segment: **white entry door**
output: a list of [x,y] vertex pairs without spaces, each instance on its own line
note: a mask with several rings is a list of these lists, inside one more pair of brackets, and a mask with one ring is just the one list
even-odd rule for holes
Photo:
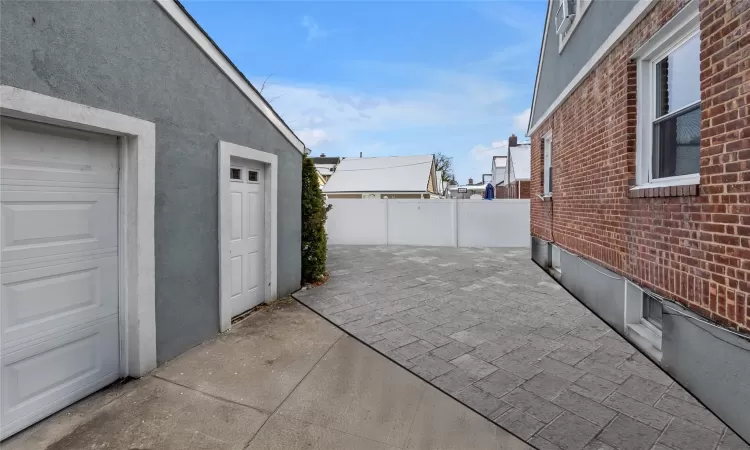
[[238,315],[265,301],[265,242],[264,238],[265,220],[264,165],[239,158],[232,158],[230,170],[231,222],[230,248],[231,286],[230,299],[232,316]]
[[114,381],[120,376],[118,293],[118,149],[116,137],[102,135],[1,117],[0,122],[0,218],[2,233],[0,248],[0,381],[2,392],[0,423],[0,437],[4,438],[24,428]]

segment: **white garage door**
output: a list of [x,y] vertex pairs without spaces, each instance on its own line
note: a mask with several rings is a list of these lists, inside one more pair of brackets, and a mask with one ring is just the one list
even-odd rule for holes
[[1,312],[1,336],[0,361],[2,397],[2,438],[12,434],[116,380],[119,375],[118,269],[118,161],[117,138],[2,117],[1,121],[0,190],[1,252],[0,256]]
[[232,317],[240,314],[265,301],[264,220],[265,202],[263,165],[242,159],[232,158],[230,172],[230,203],[231,215],[230,258],[231,286],[230,299]]

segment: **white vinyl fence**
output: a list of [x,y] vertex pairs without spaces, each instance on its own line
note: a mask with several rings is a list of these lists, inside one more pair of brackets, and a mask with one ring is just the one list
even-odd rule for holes
[[333,205],[327,221],[328,242],[333,245],[401,245],[467,247],[530,247],[530,202],[524,199],[481,200],[429,199],[328,199],[327,203]]

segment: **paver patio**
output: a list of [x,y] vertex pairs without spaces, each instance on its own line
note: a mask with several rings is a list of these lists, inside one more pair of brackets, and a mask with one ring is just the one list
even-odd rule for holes
[[708,450],[750,449],[743,441],[666,374],[575,299],[532,262],[527,249],[483,249],[333,246],[329,248],[328,263],[330,278],[325,285],[296,293],[296,298],[365,343],[539,449]]

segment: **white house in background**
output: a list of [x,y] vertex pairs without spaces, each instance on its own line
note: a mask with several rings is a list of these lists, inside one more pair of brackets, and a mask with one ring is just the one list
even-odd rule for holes
[[415,199],[422,198],[426,199],[439,198],[438,179],[433,155],[418,155],[414,156],[356,158],[344,158],[338,165],[328,181],[322,188],[324,194],[331,198],[366,198],[375,199],[386,198]]
[[438,194],[443,198],[447,196],[447,190],[449,185],[448,181],[443,181],[443,171],[436,171],[436,183]]
[[499,183],[503,183],[505,180],[507,161],[507,149],[505,154],[497,156],[493,156],[491,169],[492,179],[491,183],[496,187]]
[[343,159],[340,157],[328,157],[323,154],[318,157],[313,157],[309,158],[313,161],[319,176],[320,186],[324,185],[332,175],[335,170],[337,165]]
[[504,186],[506,187],[507,198],[530,198],[530,187],[531,163],[530,159],[531,147],[530,143],[523,143],[516,146],[510,146],[508,150],[508,160],[506,168],[506,174]]

